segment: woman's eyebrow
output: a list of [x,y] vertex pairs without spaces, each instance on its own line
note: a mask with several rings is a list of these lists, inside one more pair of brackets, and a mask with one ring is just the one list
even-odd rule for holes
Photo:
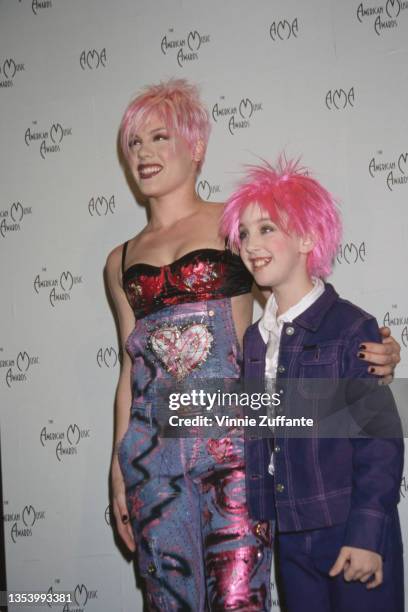
[[[157,132],[163,131],[167,131],[167,128],[164,126],[162,127],[155,128],[149,131],[149,134],[153,134]],[[135,132],[134,137],[141,138],[140,134],[136,133]]]
[[164,126],[156,128],[155,128],[150,131],[150,133],[153,133],[165,130],[166,130],[168,129]]

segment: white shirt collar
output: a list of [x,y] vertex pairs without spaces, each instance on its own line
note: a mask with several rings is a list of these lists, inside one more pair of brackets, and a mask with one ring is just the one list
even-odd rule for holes
[[299,302],[290,308],[280,316],[276,317],[277,307],[276,299],[272,293],[268,299],[262,316],[259,322],[258,327],[264,342],[268,342],[269,332],[273,332],[278,338],[284,322],[290,322],[301,314],[315,302],[320,296],[324,292],[325,288],[323,281],[319,278],[312,277],[313,287]]

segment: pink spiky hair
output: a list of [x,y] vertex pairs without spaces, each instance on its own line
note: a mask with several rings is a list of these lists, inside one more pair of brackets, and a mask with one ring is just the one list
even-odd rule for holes
[[176,132],[185,139],[192,153],[197,142],[201,140],[204,146],[203,155],[199,167],[203,163],[210,131],[209,113],[199,98],[198,88],[184,79],[173,79],[146,87],[128,106],[121,121],[120,132],[120,138],[121,148],[127,160],[130,154],[129,143],[137,131],[148,120],[151,115],[155,113],[161,118],[168,129]]
[[257,203],[283,231],[300,236],[312,236],[316,245],[308,255],[307,266],[308,274],[324,278],[330,274],[333,260],[336,254],[341,238],[341,221],[334,198],[319,182],[307,174],[307,170],[299,165],[299,160],[288,160],[281,154],[275,168],[265,161],[262,165],[248,166],[248,170],[242,182],[226,202],[221,222],[221,233],[228,238],[229,247],[236,250],[240,248],[239,229],[240,219],[244,210],[252,204]]

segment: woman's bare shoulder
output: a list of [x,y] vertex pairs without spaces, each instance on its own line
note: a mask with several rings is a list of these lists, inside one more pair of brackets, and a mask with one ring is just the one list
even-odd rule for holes
[[120,244],[113,249],[108,255],[106,260],[105,269],[107,274],[110,279],[117,277],[121,269],[122,255],[124,244]]
[[106,261],[106,268],[108,272],[113,269],[117,270],[121,268],[123,251],[126,243],[128,243],[128,251],[129,249],[130,245],[132,249],[136,247],[143,233],[143,230],[133,237],[121,244],[112,249],[108,255]]

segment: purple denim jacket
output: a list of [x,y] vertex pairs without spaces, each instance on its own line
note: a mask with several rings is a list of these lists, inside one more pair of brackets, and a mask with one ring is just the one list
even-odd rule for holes
[[[247,430],[245,444],[247,470],[246,481],[248,502],[251,514],[258,519],[275,519],[280,532],[303,531],[347,522],[344,544],[383,553],[387,537],[387,529],[396,512],[402,475],[404,447],[402,438],[296,438],[252,439],[251,432]],[[291,323],[285,323],[281,335],[276,383],[276,389],[280,390],[288,379],[297,379],[302,384],[308,378],[353,379],[369,377],[366,363],[358,358],[359,346],[366,341],[381,341],[375,318],[339,296],[330,284],[326,284],[324,293],[304,312]],[[255,323],[247,329],[244,339],[244,378],[247,388],[257,383],[259,390],[264,388],[264,379],[266,346]],[[389,410],[399,422],[392,394],[387,386],[379,386],[380,409]],[[274,476],[267,472],[272,449],[274,453]],[[285,396],[283,394],[281,412],[285,412]]]

